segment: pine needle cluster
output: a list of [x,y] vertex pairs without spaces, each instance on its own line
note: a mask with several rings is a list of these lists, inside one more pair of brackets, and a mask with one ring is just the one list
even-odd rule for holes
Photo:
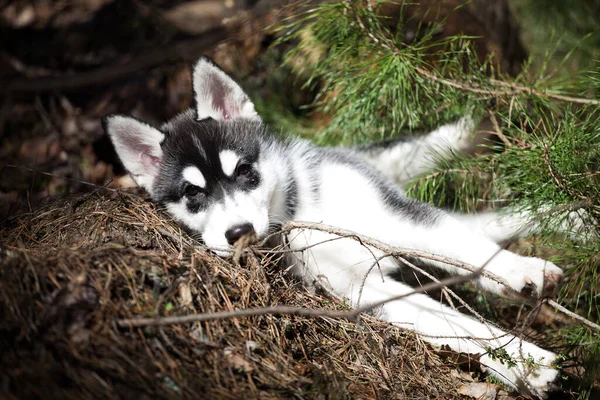
[[[363,2],[345,1],[319,5],[305,10],[287,23],[282,41],[296,40],[297,45],[287,55],[288,63],[308,87],[319,92],[312,107],[331,116],[330,124],[313,138],[319,143],[353,145],[403,134],[417,134],[418,130],[454,121],[465,115],[490,121],[494,140],[487,143],[488,151],[476,158],[459,157],[411,183],[408,189],[410,195],[453,210],[474,211],[503,206],[515,211],[528,210],[544,223],[535,240],[550,252],[549,259],[566,268],[566,281],[559,298],[561,304],[595,323],[600,323],[600,114],[600,60],[586,59],[587,69],[560,68],[580,53],[564,51],[565,46],[548,44],[542,58],[528,60],[518,76],[510,77],[502,72],[492,56],[482,62],[478,58],[472,39],[463,35],[439,39],[436,34],[445,21],[445,16],[435,9],[430,10],[436,22],[420,25],[416,31],[405,29],[404,6],[396,19],[382,17],[379,8],[382,2]],[[589,383],[600,380],[600,334],[574,323],[555,335],[563,346],[558,350],[569,358],[583,363]],[[587,49],[584,55],[597,54],[594,50]]]

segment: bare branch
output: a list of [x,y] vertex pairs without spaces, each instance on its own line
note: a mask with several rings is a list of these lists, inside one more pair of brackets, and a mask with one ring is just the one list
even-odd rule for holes
[[68,181],[76,182],[81,184],[94,187],[99,189],[103,189],[109,191],[116,192],[118,189],[111,188],[106,185],[100,185],[78,179],[74,179],[62,176],[47,172],[22,166],[10,164],[6,164],[5,167],[18,169],[26,171],[40,174],[46,176],[62,179]]
[[489,80],[494,84],[498,86],[509,87],[515,91],[527,93],[542,97],[545,97],[561,101],[582,104],[600,105],[600,100],[577,97],[569,96],[551,92],[546,90],[546,92],[516,84],[512,82],[507,82],[495,79]]
[[574,313],[563,306],[559,304],[554,300],[548,299],[547,303],[556,310],[561,312],[568,316],[581,322],[588,327],[600,333],[600,325],[594,323],[588,320],[581,316]]
[[436,282],[429,283],[415,289],[411,292],[396,296],[347,311],[335,311],[284,306],[278,306],[208,313],[192,314],[181,316],[153,318],[125,319],[118,320],[116,323],[119,328],[130,328],[150,326],[159,326],[216,320],[265,315],[294,315],[310,317],[322,317],[351,319],[355,318],[360,314],[381,306],[389,302],[400,300],[415,294],[421,293],[443,287],[468,281],[475,278],[480,274],[481,270],[477,270],[467,275],[453,277]]
[[[483,270],[484,266],[477,268],[459,261],[425,252],[396,248],[372,238],[361,235],[354,232],[322,224],[292,221],[286,223],[279,232],[288,232],[295,229],[313,229],[337,235],[343,238],[351,238],[360,242],[364,245],[371,246],[384,252],[386,256],[392,256],[400,258],[404,256],[422,258],[446,263],[470,271],[469,274],[436,281],[423,285],[406,294],[396,296],[347,311],[337,311],[321,310],[284,306],[280,306],[257,308],[211,313],[194,314],[170,317],[122,319],[116,322],[118,327],[125,328],[130,328],[148,326],[158,326],[234,318],[264,315],[294,315],[310,317],[325,317],[350,319],[355,318],[360,314],[390,302],[399,300],[415,294],[429,291],[468,281],[483,275],[508,287],[504,280],[495,275]],[[595,331],[600,332],[600,326],[568,310],[553,300],[548,300],[547,303],[556,310],[561,312],[583,323]],[[403,259],[410,267],[421,272],[422,270]],[[481,320],[483,318],[471,309],[469,310]],[[449,292],[456,298],[461,299],[451,291]]]
[[507,148],[512,147],[512,144],[508,139],[502,132],[497,119],[495,113],[488,109],[488,113],[491,121],[493,125],[494,129],[493,133],[500,139]]

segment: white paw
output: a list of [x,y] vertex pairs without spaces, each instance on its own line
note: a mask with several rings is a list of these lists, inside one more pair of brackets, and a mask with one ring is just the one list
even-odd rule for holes
[[530,258],[522,257],[524,265],[521,271],[525,285],[522,285],[520,281],[518,286],[522,286],[518,289],[515,287],[513,289],[525,294],[533,294],[539,297],[544,296],[550,296],[554,294],[562,278],[563,272],[558,266],[548,261],[538,258]]
[[522,361],[518,362],[517,366],[509,369],[510,373],[513,374],[517,388],[524,392],[528,392],[540,398],[546,398],[548,392],[556,386],[556,381],[559,375],[559,371],[553,365],[557,356],[553,353],[540,348],[533,344],[528,342],[522,342],[522,347],[515,352]]
[[533,344],[528,342],[522,342],[517,339],[505,347],[510,358],[511,362],[507,362],[507,360],[500,360],[497,356],[494,360],[489,354],[482,358],[482,362],[490,368],[489,372],[520,392],[528,393],[540,398],[546,398],[549,391],[555,388],[559,372],[553,364],[557,356],[553,353],[540,348]]
[[[551,262],[539,258],[527,257],[523,257],[509,253],[511,256],[503,255],[499,255],[490,261],[486,270],[504,279],[510,288],[519,293],[540,297],[545,296],[552,296],[560,283],[563,274],[562,270]],[[507,293],[507,288],[500,284],[495,282],[489,282],[485,287],[490,290],[497,293]]]
[[529,373],[525,378],[524,383],[526,387],[525,390],[538,397],[543,399],[547,397],[547,393],[555,387],[559,372],[556,368],[548,367],[540,367],[529,372]]

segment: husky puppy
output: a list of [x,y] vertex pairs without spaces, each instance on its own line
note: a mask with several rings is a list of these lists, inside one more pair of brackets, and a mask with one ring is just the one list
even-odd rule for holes
[[[231,256],[234,242],[250,233],[264,239],[276,225],[292,220],[322,223],[360,233],[396,247],[429,252],[479,267],[504,279],[512,290],[541,296],[556,285],[562,273],[560,267],[538,258],[524,257],[501,249],[497,243],[515,234],[515,228],[491,214],[459,216],[404,196],[401,185],[434,166],[433,151],[440,157],[469,146],[473,128],[467,119],[440,128],[423,137],[363,149],[319,148],[304,140],[278,138],[270,133],[257,114],[251,101],[238,84],[208,58],[201,58],[195,65],[192,79],[196,105],[157,128],[128,116],[114,115],[104,118],[104,126],[122,162],[139,186],[148,191],[154,201],[161,203],[176,220],[201,236],[206,245],[219,256]],[[416,294],[385,304],[380,309],[381,319],[414,330],[434,345],[447,345],[455,351],[481,355],[480,361],[494,375],[515,388],[543,398],[559,374],[553,366],[555,354],[457,311],[423,294]],[[323,231],[299,231],[289,233],[287,247],[297,251],[293,270],[311,284],[322,278],[333,294],[350,300],[354,306],[372,303],[413,291],[407,284],[394,279],[402,265],[392,257],[381,258],[375,271],[369,274],[375,258],[383,253],[348,238],[330,241],[334,236]],[[482,275],[475,281],[479,288],[494,293],[506,293],[507,287]],[[424,261],[452,274],[468,274],[465,270],[442,262]],[[512,366],[490,354],[490,349],[504,349],[517,364]]]

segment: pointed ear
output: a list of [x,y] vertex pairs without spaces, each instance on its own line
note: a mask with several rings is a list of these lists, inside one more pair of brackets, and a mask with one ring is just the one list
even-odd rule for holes
[[115,115],[103,118],[103,124],[105,131],[109,136],[121,161],[127,170],[139,186],[145,188],[152,196],[152,186],[155,178],[158,173],[159,167],[162,157],[162,150],[160,144],[164,138],[164,134],[158,130],[149,125],[130,117]]
[[254,105],[238,84],[207,57],[201,57],[195,65],[193,71],[192,80],[196,103],[198,119],[212,118],[216,120],[231,120],[240,118],[260,121],[260,118],[254,109]]

